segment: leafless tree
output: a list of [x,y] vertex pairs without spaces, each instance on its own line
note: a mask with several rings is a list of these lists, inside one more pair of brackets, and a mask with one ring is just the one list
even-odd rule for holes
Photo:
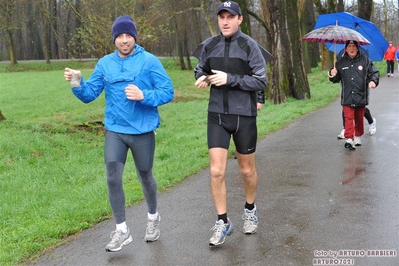
[[13,21],[13,17],[16,11],[16,5],[14,0],[1,0],[0,3],[0,29],[5,32],[5,37],[8,48],[11,64],[17,64],[17,61],[15,49],[13,38],[13,34],[14,32],[18,27]]
[[298,99],[310,98],[310,90],[302,57],[302,47],[300,41],[299,12],[303,10],[305,1],[281,0],[262,0],[261,3],[265,20],[270,32],[273,37],[270,41],[272,45],[272,51],[274,58],[271,62],[272,76],[272,81],[271,85],[270,96],[274,103],[278,104],[284,102],[289,96]]

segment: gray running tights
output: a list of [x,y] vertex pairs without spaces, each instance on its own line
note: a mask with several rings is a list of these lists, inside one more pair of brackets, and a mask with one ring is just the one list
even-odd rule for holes
[[107,131],[105,138],[104,158],[106,167],[108,191],[108,195],[114,218],[116,225],[126,221],[125,214],[125,197],[122,179],[128,151],[130,148],[136,168],[136,173],[142,186],[142,190],[144,194],[150,215],[157,213],[157,183],[152,171],[155,147],[155,133],[151,132],[139,135],[133,135],[123,134]]

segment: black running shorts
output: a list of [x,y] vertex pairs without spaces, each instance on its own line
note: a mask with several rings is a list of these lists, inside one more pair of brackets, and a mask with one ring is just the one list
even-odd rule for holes
[[256,116],[252,117],[248,116],[233,115],[208,112],[208,124],[207,131],[208,147],[209,149],[217,147],[227,149],[229,148],[230,140],[232,135],[236,150],[236,151],[242,154],[250,154],[255,152],[257,140],[257,131]]

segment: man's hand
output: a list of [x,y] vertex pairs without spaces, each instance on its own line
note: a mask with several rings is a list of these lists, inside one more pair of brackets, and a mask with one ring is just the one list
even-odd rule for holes
[[334,65],[334,69],[333,67],[328,73],[328,76],[331,78],[335,77],[337,73],[337,70]]
[[204,75],[202,76],[196,80],[195,84],[193,84],[199,88],[205,88],[209,85],[208,76]]
[[81,76],[81,71],[68,68],[65,68],[64,76],[65,80],[71,83],[71,87],[74,88],[82,87],[80,86]]
[[369,88],[374,89],[376,88],[376,85],[374,81],[370,81],[369,84]]
[[214,85],[217,86],[222,86],[226,84],[227,82],[227,73],[223,72],[224,71],[214,70],[210,70],[215,74],[208,76],[208,78],[209,82]]
[[142,91],[135,85],[130,84],[125,88],[125,92],[127,99],[131,100],[140,101],[144,99],[144,95]]

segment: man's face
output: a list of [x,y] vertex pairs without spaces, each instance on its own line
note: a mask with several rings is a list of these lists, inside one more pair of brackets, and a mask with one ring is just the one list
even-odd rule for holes
[[218,15],[218,25],[220,30],[224,37],[228,38],[235,34],[237,32],[240,25],[242,21],[243,17],[238,15],[233,15],[227,11],[221,11]]
[[354,44],[348,44],[347,48],[346,49],[347,54],[352,58],[354,58],[356,55],[358,51],[358,47]]
[[135,40],[133,36],[129,34],[120,34],[115,40],[115,45],[118,51],[119,56],[123,58],[128,56],[132,54],[134,50]]

